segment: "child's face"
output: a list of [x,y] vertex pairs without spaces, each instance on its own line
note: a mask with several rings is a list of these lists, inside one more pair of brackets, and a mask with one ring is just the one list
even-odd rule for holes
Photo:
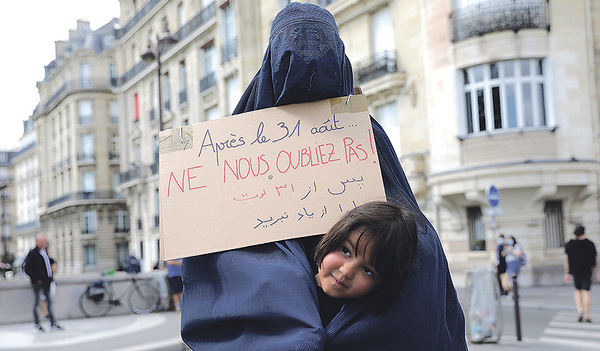
[[[354,249],[361,232],[355,230],[342,244],[338,249],[327,254],[323,259],[316,277],[317,283],[327,295],[333,298],[340,298],[349,299],[358,298],[364,296],[371,291],[381,283],[382,279],[377,273],[372,265],[366,258],[371,256],[371,249],[367,245],[366,256],[363,256],[363,249],[356,253]],[[364,238],[361,240],[361,246],[369,243],[362,241],[368,239]]]

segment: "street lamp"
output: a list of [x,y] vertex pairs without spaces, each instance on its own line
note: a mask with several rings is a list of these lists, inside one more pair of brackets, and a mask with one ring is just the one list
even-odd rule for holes
[[141,57],[144,61],[149,62],[157,61],[158,95],[158,133],[163,129],[162,112],[161,71],[161,53],[165,45],[170,45],[174,44],[178,42],[178,40],[170,34],[166,20],[164,24],[164,29],[161,35],[157,35],[155,47],[149,40],[147,50],[141,54]]

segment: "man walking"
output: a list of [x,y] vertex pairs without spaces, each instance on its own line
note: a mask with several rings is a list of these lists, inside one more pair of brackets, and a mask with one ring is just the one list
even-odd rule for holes
[[585,237],[585,228],[581,225],[577,225],[574,231],[576,238],[569,241],[565,247],[565,258],[564,262],[565,282],[570,283],[572,279],[575,287],[574,298],[578,313],[577,321],[591,323],[589,316],[591,305],[591,297],[590,292],[592,277],[592,273],[596,282],[598,279],[598,269],[597,254],[594,243]]
[[39,331],[44,331],[40,323],[39,312],[38,314],[42,292],[46,298],[48,313],[48,317],[51,324],[51,329],[58,330],[62,329],[56,322],[53,311],[53,298],[50,292],[51,283],[53,280],[53,275],[50,260],[46,251],[47,243],[47,238],[43,234],[39,234],[36,238],[36,247],[31,250],[28,254],[25,261],[25,273],[30,277],[34,293],[34,304],[33,309],[35,328]]

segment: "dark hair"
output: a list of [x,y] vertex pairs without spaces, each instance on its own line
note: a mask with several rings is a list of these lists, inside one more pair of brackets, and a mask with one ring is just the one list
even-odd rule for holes
[[513,242],[513,246],[517,244],[517,239],[512,235],[510,235],[509,238],[512,238]]
[[585,234],[585,227],[581,225],[577,225],[574,231],[574,233],[576,236],[580,236]]
[[363,204],[347,212],[321,239],[315,250],[315,260],[318,267],[322,264],[324,257],[339,248],[350,234],[357,230],[361,232],[356,244],[355,252],[362,250],[365,254],[369,246],[371,249],[371,257],[366,257],[373,265],[378,274],[382,277],[382,283],[367,295],[369,299],[369,304],[375,312],[381,312],[399,293],[410,266],[418,242],[417,227],[413,212],[404,206],[382,201],[376,201]]

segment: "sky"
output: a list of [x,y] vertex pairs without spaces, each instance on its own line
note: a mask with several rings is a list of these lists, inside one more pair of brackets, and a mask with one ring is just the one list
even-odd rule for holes
[[23,134],[23,121],[29,118],[39,101],[39,95],[35,83],[44,79],[44,66],[48,65],[55,57],[55,40],[68,40],[68,30],[76,28],[76,21],[80,19],[89,21],[92,29],[97,29],[115,17],[119,17],[119,0],[22,0],[20,1],[2,1],[1,11],[4,15],[0,24],[0,31],[3,35],[0,65],[2,74],[0,88],[0,149],[17,147]]

